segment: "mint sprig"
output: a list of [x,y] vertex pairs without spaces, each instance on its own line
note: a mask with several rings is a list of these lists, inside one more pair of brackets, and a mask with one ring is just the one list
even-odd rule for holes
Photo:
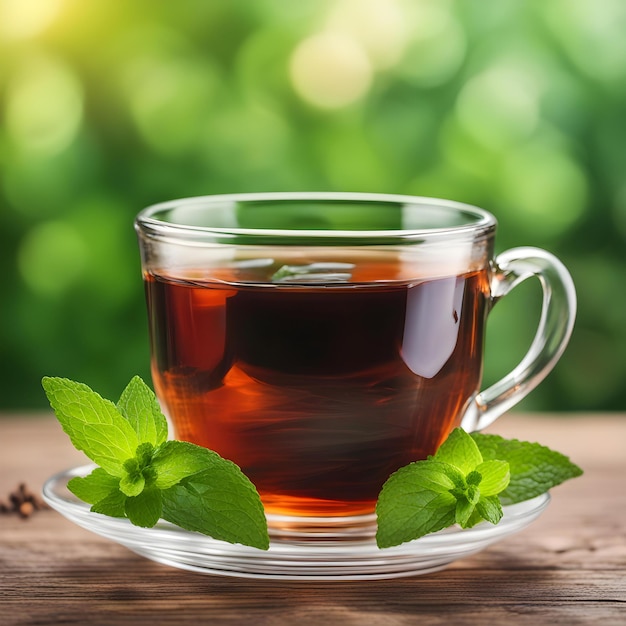
[[566,456],[538,443],[525,442],[514,439],[508,440],[496,435],[477,433],[472,433],[472,437],[485,459],[505,459],[509,464],[511,472],[511,479],[508,486],[499,495],[502,504],[511,504],[527,500],[542,494],[565,481],[582,475],[583,471]]
[[423,461],[414,462],[392,474],[383,486],[378,499],[376,509],[378,524],[376,539],[378,546],[382,548],[394,546],[446,528],[456,522],[463,528],[471,527],[484,518],[483,512],[496,524],[502,516],[502,509],[494,497],[508,485],[510,477],[508,463],[500,461],[485,462],[476,443],[464,430],[456,428],[433,456]]
[[167,422],[152,391],[139,377],[134,377],[123,392],[117,405],[103,398],[84,384],[61,378],[45,377],[42,384],[52,407],[63,429],[69,436],[73,445],[99,466],[85,477],[75,477],[68,482],[68,489],[79,498],[91,505],[91,511],[115,517],[126,517],[134,525],[151,528],[162,518],[186,529],[196,531],[221,540],[267,549],[269,545],[266,517],[257,490],[236,465],[205,448],[186,442],[167,440]]
[[[234,463],[205,448],[190,443],[167,439],[167,422],[152,391],[138,376],[132,379],[116,404],[104,399],[86,385],[62,378],[45,377],[41,383],[61,425],[77,449],[81,450],[98,466],[88,476],[72,478],[68,483],[68,490],[90,505],[93,512],[127,519],[134,525],[150,528],[163,519],[188,530],[199,532],[220,540],[266,549],[269,545],[267,523],[261,501],[255,487]],[[443,529],[456,523],[464,529],[483,521],[497,524],[503,516],[502,506],[534,498],[566,480],[582,475],[582,470],[565,456],[542,445],[478,433],[469,434],[457,427],[431,458],[409,464],[391,475],[381,490],[376,507],[378,522],[376,541],[380,548],[391,547]]]
[[427,534],[439,531],[455,523],[464,528],[469,528],[484,520],[496,525],[503,516],[502,504],[511,504],[535,497],[568,479],[581,475],[583,471],[563,455],[539,444],[505,439],[499,436],[476,433],[470,435],[458,427],[448,437],[434,455],[425,460],[412,463],[398,470],[386,481],[379,495],[376,508],[378,523],[376,542],[381,549],[417,539]]

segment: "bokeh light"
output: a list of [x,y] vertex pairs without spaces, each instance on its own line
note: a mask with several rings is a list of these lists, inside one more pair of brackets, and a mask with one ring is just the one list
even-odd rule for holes
[[12,40],[28,39],[38,35],[54,22],[62,7],[62,0],[0,0],[0,35],[3,39]]
[[430,0],[410,4],[407,8],[406,22],[410,35],[406,44],[406,50],[395,69],[395,74],[414,85],[426,87],[431,87],[443,84],[450,79],[460,70],[466,55],[467,45],[466,33],[455,14],[451,2],[444,0]]
[[295,90],[306,101],[321,108],[335,109],[347,106],[363,98],[371,86],[373,70],[367,54],[357,40],[347,34],[330,31],[325,31],[310,36],[301,42],[295,50],[291,59],[290,72]]
[[83,98],[81,85],[71,68],[60,60],[43,54],[35,54],[26,58],[15,70],[8,84],[5,99],[5,121],[7,134],[18,150],[22,151],[28,156],[54,156],[67,148],[76,136],[82,120]]
[[401,59],[410,38],[407,11],[405,5],[397,0],[339,0],[331,6],[326,26],[329,31],[347,34],[360,44],[366,52],[374,68],[379,69],[384,69],[392,67]]
[[41,222],[27,233],[19,248],[18,259],[18,266],[26,285],[39,295],[46,296],[59,296],[74,284],[81,276],[85,270],[88,251],[80,232],[64,221]]
[[545,3],[544,10],[549,24],[560,41],[569,57],[586,76],[595,81],[603,81],[607,86],[618,88],[619,84],[626,79],[626,38],[623,34],[626,30],[626,4],[620,0],[558,0],[554,2]]
[[583,170],[566,151],[542,141],[532,141],[517,147],[505,156],[502,163],[497,189],[501,206],[507,210],[519,227],[547,241],[563,235],[567,230],[580,221],[588,202],[587,182]]
[[[211,116],[215,99],[219,98],[220,80],[214,64],[207,60],[200,60],[188,50],[189,44],[166,29],[146,29],[133,32],[130,47],[132,57],[123,70],[122,79],[126,96],[134,122],[141,136],[152,149],[165,155],[180,155],[195,149],[198,144],[198,132]],[[137,49],[146,51],[137,54]]]

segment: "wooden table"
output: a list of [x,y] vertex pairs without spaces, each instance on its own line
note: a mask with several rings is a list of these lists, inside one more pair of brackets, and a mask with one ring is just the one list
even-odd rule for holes
[[[0,515],[0,624],[177,624],[181,623],[303,625],[323,623],[352,625],[405,624],[563,624],[626,624],[626,415],[506,416],[490,429],[504,436],[537,441],[563,452],[584,468],[586,474],[554,489],[551,505],[531,527],[445,569],[429,575],[375,582],[275,582],[202,575],[163,566],[139,557],[127,549],[77,527],[52,510],[41,511],[26,520],[13,515]],[[83,455],[75,451],[51,414],[35,416],[0,416],[0,500],[21,481],[36,491],[51,474],[85,462]]]

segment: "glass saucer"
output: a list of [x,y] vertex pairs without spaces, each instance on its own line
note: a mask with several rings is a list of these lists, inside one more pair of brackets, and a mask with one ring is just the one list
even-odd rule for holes
[[71,478],[88,474],[94,466],[84,466],[65,471],[49,478],[43,488],[43,496],[48,504],[77,525],[116,542],[151,560],[174,567],[202,573],[264,579],[301,580],[343,580],[382,579],[423,574],[442,569],[454,561],[480,551],[489,545],[523,529],[535,520],[550,502],[549,493],[505,508],[503,519],[495,526],[485,522],[466,530],[453,527],[392,548],[380,550],[373,539],[311,542],[283,539],[273,540],[268,551],[222,542],[198,533],[187,531],[163,521],[149,529],[134,526],[127,519],[109,517],[90,512],[89,505],[77,499],[66,487]]

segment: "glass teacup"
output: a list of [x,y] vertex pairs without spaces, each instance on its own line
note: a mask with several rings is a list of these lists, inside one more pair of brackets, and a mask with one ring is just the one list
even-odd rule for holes
[[[207,447],[238,464],[259,490],[274,537],[355,537],[373,535],[375,502],[383,482],[398,468],[433,453],[453,428],[483,429],[532,390],[551,370],[567,344],[575,317],[575,290],[569,273],[553,255],[536,248],[515,248],[494,257],[495,217],[482,209],[450,201],[401,196],[329,193],[282,193],[189,198],[153,206],[138,214],[137,223],[149,314],[153,380],[158,397],[178,437]],[[492,306],[515,286],[530,276],[538,276],[543,290],[543,308],[535,340],[519,365],[497,383],[481,392],[485,324]]]

